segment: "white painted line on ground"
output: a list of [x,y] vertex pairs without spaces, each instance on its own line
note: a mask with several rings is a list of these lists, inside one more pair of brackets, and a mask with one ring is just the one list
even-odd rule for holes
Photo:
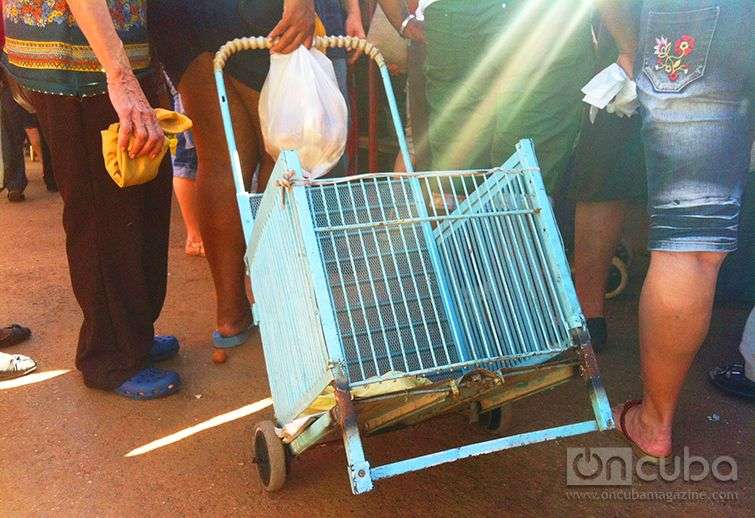
[[132,457],[139,456],[179,441],[198,433],[206,430],[247,416],[260,411],[272,405],[271,397],[242,407],[233,411],[216,416],[210,419],[151,442],[128,452],[124,457]]

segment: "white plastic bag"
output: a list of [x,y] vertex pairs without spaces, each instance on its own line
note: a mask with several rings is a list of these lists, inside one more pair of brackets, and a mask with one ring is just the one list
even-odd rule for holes
[[267,152],[276,160],[281,150],[289,149],[297,151],[307,178],[314,179],[327,173],[338,161],[344,152],[347,136],[347,105],[339,89],[332,64],[323,53],[315,49],[307,49],[303,46],[289,54],[272,54],[269,73],[261,91],[259,106],[260,122]]

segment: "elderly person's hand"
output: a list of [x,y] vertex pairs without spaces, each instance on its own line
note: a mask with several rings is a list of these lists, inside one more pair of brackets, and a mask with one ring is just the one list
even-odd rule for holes
[[314,33],[315,13],[314,4],[313,0],[284,0],[283,13],[282,19],[275,27],[267,37],[274,38],[280,38],[271,49],[271,52],[284,54],[289,53],[297,49],[302,44],[309,48],[311,46]]
[[158,124],[155,114],[144,94],[138,81],[132,73],[126,73],[117,77],[108,77],[108,91],[111,102],[118,116],[120,125],[118,143],[119,147],[124,150],[128,149],[128,154],[132,158],[148,155],[153,158],[157,156],[164,146],[165,136]]
[[119,119],[120,127],[118,144],[121,149],[128,149],[131,158],[148,155],[154,158],[161,151],[165,137],[158,125],[153,111],[143,92],[141,87],[133,72],[122,42],[115,29],[108,5],[104,0],[67,0],[68,5],[78,25],[92,48],[106,75],[109,97]]

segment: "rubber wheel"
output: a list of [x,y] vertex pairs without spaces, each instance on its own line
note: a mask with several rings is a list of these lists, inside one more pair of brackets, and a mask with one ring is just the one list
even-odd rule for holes
[[513,422],[513,405],[509,403],[502,406],[480,414],[479,419],[479,425],[487,431],[497,435],[505,435],[511,427]]
[[628,269],[626,263],[620,258],[615,255],[612,259],[611,265],[608,276],[605,298],[610,299],[614,298],[621,294],[626,288],[628,283],[629,277]]
[[285,446],[275,432],[275,424],[271,421],[263,421],[257,424],[253,441],[254,462],[256,463],[259,477],[265,490],[269,492],[277,491],[284,485],[287,471],[287,465],[286,450]]

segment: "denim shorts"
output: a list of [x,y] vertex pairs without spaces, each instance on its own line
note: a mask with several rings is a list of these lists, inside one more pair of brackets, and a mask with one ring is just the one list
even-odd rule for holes
[[197,170],[197,157],[196,150],[191,141],[190,132],[184,132],[177,136],[178,142],[176,148],[176,154],[172,157],[173,171],[173,176],[192,180],[196,180]]
[[692,252],[728,252],[736,250],[740,206],[750,159],[750,105],[748,83],[753,77],[752,0],[690,0],[682,3],[670,0],[646,0],[643,5],[639,53],[636,66],[638,94],[642,109],[642,131],[645,148],[648,183],[648,207],[650,219],[649,249],[654,250]]

